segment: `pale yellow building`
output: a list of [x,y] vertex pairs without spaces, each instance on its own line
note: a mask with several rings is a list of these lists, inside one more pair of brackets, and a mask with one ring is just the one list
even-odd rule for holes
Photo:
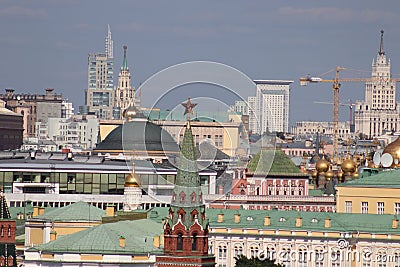
[[337,211],[345,213],[356,213],[379,214],[400,214],[400,170],[387,170],[378,174],[341,184],[336,186],[337,192]]

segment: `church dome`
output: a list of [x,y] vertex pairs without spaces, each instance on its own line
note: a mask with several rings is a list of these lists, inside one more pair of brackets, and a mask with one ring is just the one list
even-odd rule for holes
[[322,172],[327,172],[329,168],[329,163],[325,158],[324,156],[323,158],[317,161],[316,163],[316,167],[315,167],[317,171],[321,173]]
[[386,147],[383,151],[382,155],[386,153],[388,153],[392,155],[393,159],[400,159],[400,135],[395,141],[387,145]]
[[334,177],[334,172],[332,170],[328,170],[325,174],[326,181],[327,179],[328,181]]
[[348,158],[349,159],[344,160],[341,165],[341,168],[344,173],[353,173],[356,169],[356,164],[352,159]]
[[137,107],[133,106],[130,106],[122,112],[124,113],[122,114],[126,121],[131,121],[135,119],[144,119],[146,118],[143,114]]

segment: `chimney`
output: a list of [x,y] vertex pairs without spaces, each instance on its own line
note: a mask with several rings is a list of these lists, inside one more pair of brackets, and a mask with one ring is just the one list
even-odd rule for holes
[[264,226],[270,226],[271,225],[270,216],[266,215],[264,218]]
[[158,248],[160,248],[160,244],[161,246],[160,241],[160,236],[155,236],[153,239],[153,245]]
[[217,222],[220,223],[224,222],[224,215],[222,212],[218,214],[218,218]]
[[236,223],[240,223],[240,216],[242,216],[238,213],[237,212],[234,216],[234,222]]
[[56,240],[57,236],[57,234],[55,230],[52,230],[50,233],[50,241],[52,241]]
[[399,225],[399,221],[395,216],[392,221],[392,229],[397,229]]
[[40,215],[44,214],[45,210],[45,208],[43,207],[39,207],[38,210],[38,214]]
[[331,219],[329,218],[325,218],[325,228],[330,228],[331,226]]
[[218,194],[222,194],[220,195],[224,194],[223,191],[224,187],[223,189],[223,185],[219,185],[218,188]]
[[125,248],[125,238],[126,237],[120,236],[119,240],[119,244],[121,248]]
[[109,217],[114,217],[114,205],[108,205],[106,208],[106,215]]
[[33,212],[32,216],[35,217],[39,216],[39,208],[40,207],[37,206],[33,207]]
[[299,215],[296,219],[296,227],[302,227],[302,219]]

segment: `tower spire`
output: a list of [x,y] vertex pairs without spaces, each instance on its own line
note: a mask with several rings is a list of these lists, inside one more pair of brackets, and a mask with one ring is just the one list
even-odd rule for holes
[[383,39],[384,30],[379,31],[381,32],[381,36],[380,45],[379,55],[383,55],[385,54],[384,50]]
[[106,53],[108,58],[113,58],[113,42],[111,34],[110,26],[108,23],[108,28],[107,35],[105,41],[105,53]]
[[126,53],[127,49],[127,45],[124,45],[123,47],[124,51],[124,55],[123,62],[122,70],[128,70],[127,61]]

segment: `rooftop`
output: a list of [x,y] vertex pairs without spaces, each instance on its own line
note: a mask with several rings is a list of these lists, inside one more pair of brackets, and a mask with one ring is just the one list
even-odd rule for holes
[[372,187],[377,188],[375,187],[384,188],[400,188],[400,170],[395,169],[397,170],[393,170],[383,171],[378,174],[377,174],[360,179],[350,181],[345,183],[339,184],[338,183],[337,187]]
[[[54,241],[29,249],[32,251],[38,251],[55,253],[59,252],[101,254],[145,254],[149,253],[154,254],[161,254],[163,249],[153,246],[153,238],[157,236],[163,235],[163,228],[161,222],[157,222],[147,219],[139,219],[141,220],[121,221],[114,223],[103,224],[69,235],[60,236]],[[120,237],[125,238],[125,247],[121,247],[119,241]]]

